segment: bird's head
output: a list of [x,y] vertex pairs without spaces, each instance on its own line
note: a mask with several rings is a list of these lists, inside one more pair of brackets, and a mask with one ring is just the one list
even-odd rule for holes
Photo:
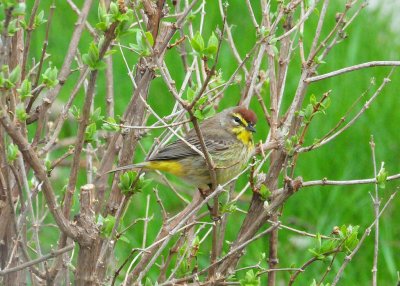
[[236,135],[238,139],[242,141],[245,145],[249,146],[249,145],[253,146],[253,138],[252,133],[256,132],[255,126],[257,121],[257,117],[255,113],[251,110],[241,106],[230,109],[227,113],[226,123],[225,125],[230,131]]

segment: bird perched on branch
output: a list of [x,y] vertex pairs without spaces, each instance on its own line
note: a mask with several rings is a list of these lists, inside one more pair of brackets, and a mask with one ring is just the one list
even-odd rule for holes
[[[251,110],[240,106],[227,109],[205,120],[199,125],[205,146],[214,164],[215,175],[217,184],[223,184],[239,174],[242,169],[247,163],[254,151],[253,133],[255,132],[255,125],[257,121],[256,114]],[[201,151],[202,149],[201,142],[195,129],[191,129],[186,135],[183,140],[179,139],[165,146],[156,154],[144,162],[136,164],[124,166],[113,170],[110,172],[133,169],[156,170],[167,172],[179,177],[191,184],[201,188],[209,188],[212,183],[209,166],[208,167],[204,156]]]

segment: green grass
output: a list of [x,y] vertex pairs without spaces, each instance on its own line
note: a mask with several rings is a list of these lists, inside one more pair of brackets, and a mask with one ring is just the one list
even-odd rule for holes
[[[377,162],[385,161],[386,168],[391,175],[400,171],[399,158],[400,124],[398,91],[400,86],[399,71],[393,74],[392,81],[357,123],[334,141],[312,152],[300,155],[295,174],[307,180],[326,178],[340,180],[373,177],[373,171],[369,142],[371,134],[375,138]],[[373,186],[353,186],[349,187],[316,187],[302,189],[285,204],[281,219],[283,223],[311,232],[329,234],[334,226],[346,224],[359,225],[362,233],[373,220],[373,208],[369,193],[373,191]],[[373,60],[396,60],[400,47],[393,44],[394,35],[387,31],[389,25],[385,19],[380,19],[375,12],[364,10],[348,31],[348,38],[333,49],[321,67],[320,74],[347,66]],[[320,138],[336,124],[356,99],[367,89],[372,78],[376,78],[376,84],[348,117],[354,116],[388,73],[390,68],[375,68],[355,72],[312,84],[307,93],[307,99],[312,93],[319,97],[325,92],[331,90],[332,103],[325,116],[320,115],[311,124],[305,143],[312,143],[315,138]],[[400,216],[399,199],[396,199],[381,218],[378,280],[381,285],[395,285],[399,268],[400,231],[397,220]],[[65,3],[58,3],[50,35],[48,52],[54,65],[61,67],[76,18]],[[312,241],[283,230],[279,234],[279,267],[299,267],[312,256],[306,249],[312,247]],[[255,33],[244,5],[230,0],[228,11],[228,21],[233,26],[233,34],[242,58],[251,48],[255,39]],[[373,235],[370,235],[354,259],[346,269],[340,285],[365,285],[370,283],[373,254]],[[147,195],[151,196],[150,214],[155,215],[148,232],[147,245],[155,238],[161,223],[161,215],[153,194],[149,188],[144,192],[133,197],[124,218],[124,224],[144,216]],[[114,57],[116,108],[116,115],[121,115],[132,94],[132,86],[119,52]],[[149,102],[159,115],[167,115],[174,104],[174,99],[161,79],[157,78],[151,84]],[[118,242],[115,253],[118,266],[126,258],[131,248],[141,246],[143,223],[139,223],[126,234],[131,243]],[[295,53],[293,63],[290,68],[285,93],[284,107],[287,107],[296,89],[300,73],[299,55]],[[268,251],[267,238],[251,244],[240,263],[241,267],[256,264],[260,253]],[[204,30],[205,39],[217,27],[222,27],[218,9],[214,1],[207,1],[207,13]],[[224,42],[218,67],[222,70],[224,79],[228,79],[237,66],[228,46]],[[184,205],[165,186],[153,184],[159,188],[161,197],[169,213],[176,214]],[[314,277],[318,281],[327,265],[325,262],[318,262],[299,276],[296,285],[309,285]],[[176,52],[170,52],[165,59],[179,88],[184,76],[182,65]],[[228,88],[219,110],[237,104],[244,82]],[[243,214],[235,213],[229,217],[226,240],[234,240]],[[95,101],[96,106],[102,106],[104,111],[105,80],[104,73],[100,73]],[[43,26],[34,36],[31,55],[36,57],[40,54],[44,31]],[[40,233],[44,249],[56,244],[57,236],[55,230]],[[69,96],[77,76],[73,75],[63,88],[59,99],[62,103]],[[207,265],[209,246],[208,241],[203,247],[198,261],[201,267]],[[142,140],[144,149],[149,150],[153,139],[162,131],[154,131]],[[384,203],[398,184],[390,183],[380,194]],[[268,131],[265,122],[260,122],[256,139],[264,139]],[[62,136],[69,137],[74,135],[77,123],[69,122]],[[91,38],[86,31],[80,44],[80,52],[85,53]],[[343,260],[344,256],[340,255],[326,281],[331,281]],[[327,28],[334,26],[335,9],[328,11]],[[290,275],[286,273],[278,273],[278,281],[286,284]],[[92,24],[96,21],[97,7],[93,6],[89,19]],[[136,63],[137,57],[127,52],[128,61],[131,67]],[[314,33],[312,29],[305,31],[305,41],[309,41]],[[84,95],[81,90],[76,100],[76,106],[82,104]],[[261,117],[261,110],[254,99],[251,105]],[[309,20],[314,28],[319,17],[316,13]],[[65,178],[69,169],[65,169],[56,174],[59,178]],[[144,154],[139,150],[134,158],[138,162],[144,158]],[[242,201],[239,206],[245,211],[248,207],[248,201]],[[85,173],[80,175],[80,183],[85,184]],[[300,240],[310,244],[299,246],[296,242]],[[43,1],[40,7],[47,7],[49,1]],[[255,8],[256,17],[260,19],[260,11]],[[154,271],[149,274],[154,279],[158,273]],[[237,184],[243,185],[246,175]],[[245,197],[252,196],[249,191]],[[339,6],[336,2],[330,6]],[[239,273],[238,278],[245,274]]]

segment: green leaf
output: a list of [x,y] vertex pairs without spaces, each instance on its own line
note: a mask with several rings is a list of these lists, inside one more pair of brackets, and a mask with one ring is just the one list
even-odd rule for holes
[[104,70],[106,67],[107,66],[105,62],[103,61],[98,61],[95,66],[94,69],[97,70]]
[[[136,30],[131,28],[131,22],[126,20],[122,21],[121,22],[118,26],[115,33],[117,38],[120,38],[126,35],[129,35],[135,32]],[[122,14],[122,16],[127,17],[127,15],[126,14]]]
[[104,118],[101,114],[101,107],[97,107],[99,108],[96,108],[94,112],[90,115],[90,119],[89,120],[90,122],[95,123],[102,120]]
[[264,26],[261,26],[260,30],[260,34],[263,38],[267,37],[270,33],[270,29],[268,29]]
[[328,239],[323,241],[320,249],[322,250],[319,252],[325,253],[330,252],[334,250],[338,247],[338,240],[332,239]]
[[104,237],[110,237],[111,233],[116,221],[116,219],[115,217],[111,215],[107,215],[107,217],[103,219],[101,231],[101,235]]
[[134,193],[138,193],[143,191],[143,189],[147,187],[150,183],[153,180],[149,179],[145,179],[144,177],[144,173],[142,173],[139,178],[139,179],[136,184],[134,189]]
[[293,135],[285,141],[285,149],[287,153],[291,156],[294,154],[295,148],[294,148],[298,143],[299,138],[298,137],[297,135]]
[[273,51],[275,56],[277,56],[279,54],[279,50],[278,49],[275,45],[271,45],[272,51]]
[[145,282],[144,286],[153,286],[154,285],[151,280],[151,279],[147,277],[145,281]]
[[317,102],[315,94],[312,94],[310,97],[310,104],[312,104],[312,106],[318,105],[317,104]]
[[378,174],[376,178],[379,188],[384,189],[385,189],[386,179],[387,181],[388,174],[385,168],[384,167],[384,162],[382,162],[381,165],[381,167]]
[[143,56],[148,56],[152,53],[147,43],[148,40],[150,44],[154,44],[154,41],[152,36],[150,32],[146,32],[143,34],[141,30],[137,29],[135,29],[136,35],[136,44],[130,43],[129,46],[136,52],[140,55]]
[[305,119],[309,121],[310,120],[314,109],[313,108],[312,104],[308,104],[305,110],[304,117]]
[[204,49],[204,41],[202,36],[199,31],[197,31],[193,38],[190,41],[190,43],[193,49],[198,53],[202,53]]
[[0,72],[0,87],[4,87],[5,81],[6,81],[4,77],[4,73],[2,72]]
[[117,4],[115,2],[111,2],[110,4],[110,8],[109,10],[110,14],[114,15],[118,15],[119,14],[119,10]]
[[213,106],[211,105],[209,105],[205,107],[202,112],[205,118],[208,118],[214,115],[215,115],[216,112]]
[[97,68],[97,64],[99,60],[99,50],[97,46],[94,42],[92,42],[89,47],[88,53],[84,54],[82,57],[83,62],[91,69],[94,70]]
[[196,14],[192,12],[191,11],[187,17],[187,19],[190,23],[191,22],[196,18]]
[[96,29],[97,29],[104,32],[109,28],[109,24],[105,22],[100,22],[95,25]]
[[116,53],[117,51],[113,49],[109,49],[109,51],[108,49],[104,56],[104,58],[105,58]]
[[21,29],[18,27],[17,28],[18,20],[19,19],[13,19],[15,20],[11,20],[9,23],[7,31],[8,35],[9,36],[11,37],[12,36],[18,31]]
[[31,90],[32,86],[31,82],[27,79],[25,79],[21,84],[20,88],[18,89],[17,90],[20,96],[21,101],[23,101],[27,98],[32,97]]
[[108,117],[104,122],[101,128],[104,130],[109,131],[113,131],[117,132],[121,129],[120,128],[117,124],[115,119],[111,117]]
[[188,260],[182,260],[182,261],[179,266],[177,273],[178,278],[179,277],[182,277],[186,275],[186,273],[187,275],[189,271],[189,267],[187,261]]
[[265,201],[266,200],[271,196],[272,193],[263,183],[260,188],[259,193],[261,197],[261,199]]
[[107,14],[106,8],[101,4],[99,4],[98,9],[98,18],[99,22],[96,24],[96,28],[101,31],[105,32],[110,26],[111,24],[110,20],[110,16],[111,15]]
[[327,62],[323,61],[323,55],[318,56],[320,57],[315,58],[315,63],[318,64],[324,64]]
[[346,228],[345,241],[344,246],[345,250],[349,253],[356,247],[359,241],[358,236],[358,234],[359,226],[354,226],[350,225]]
[[96,223],[98,226],[103,226],[104,222],[104,218],[100,213],[97,218]]
[[16,117],[19,121],[24,122],[25,122],[28,117],[28,116],[23,105],[21,104],[17,106],[15,112]]
[[194,90],[190,87],[189,86],[186,94],[187,101],[191,102],[189,103],[193,102],[194,98],[195,98],[195,94],[196,94]]
[[154,45],[154,40],[152,35],[151,32],[147,31],[146,33],[145,31],[145,36],[147,40],[151,47]]
[[202,96],[204,97],[200,97],[197,101],[196,103],[196,107],[199,107],[205,103],[208,99],[208,97],[206,96]]
[[127,236],[123,235],[122,234],[119,238],[119,240],[124,242],[130,245],[131,243],[131,242]]
[[80,111],[78,107],[74,105],[70,108],[69,113],[77,120],[81,119],[80,118]]
[[7,145],[7,161],[10,163],[14,162],[17,159],[18,155],[18,146],[12,143]]
[[45,20],[44,17],[44,12],[43,10],[41,11],[35,16],[33,25],[33,29],[35,29],[41,25],[47,22],[46,18]]
[[[135,183],[137,176],[137,172],[133,171],[128,171],[120,175],[118,187],[120,188],[122,193],[125,195],[132,194],[136,192],[136,187],[133,186],[134,182]],[[137,184],[138,184],[140,180],[138,180]]]
[[14,7],[12,11],[12,14],[14,17],[21,16],[25,15],[26,5],[25,3],[21,2],[19,3],[17,3]]
[[50,172],[51,170],[51,164],[52,166],[51,160],[47,159],[45,161],[45,168],[46,172]]
[[[21,19],[19,22],[20,26],[25,30],[29,29],[28,28],[28,25],[25,20],[26,19]],[[1,27],[1,23],[0,25]]]
[[228,204],[223,204],[221,207],[221,212],[222,214],[227,213],[232,213],[236,212],[238,208],[237,207],[236,203],[231,201],[231,202],[226,203]]
[[275,38],[271,38],[269,42],[270,45],[273,45],[277,43],[278,39],[279,38],[273,37]]
[[194,115],[197,119],[202,120],[204,119],[204,116],[201,110],[198,109],[194,111]]
[[213,32],[209,39],[207,47],[205,50],[205,53],[209,56],[211,57],[215,55],[218,49],[218,39],[215,35]]
[[95,141],[97,128],[95,123],[94,122],[90,124],[86,127],[85,134],[85,141],[90,142]]
[[307,250],[311,253],[312,253],[315,258],[320,260],[324,260],[327,258],[326,253],[336,249],[339,242],[338,240],[331,239],[324,241],[322,241],[322,239],[321,234],[317,233],[315,240],[315,247]]
[[200,245],[200,238],[197,236],[196,236],[193,241],[192,243],[192,247],[198,248]]
[[250,270],[246,272],[245,277],[246,278],[242,279],[239,281],[241,286],[259,286],[260,284],[260,278],[255,274],[253,270]]
[[8,81],[9,80],[12,84],[14,87],[20,79],[21,77],[21,69],[19,65],[17,65],[9,75]]
[[137,29],[136,32],[136,42],[139,48],[142,49],[145,47],[143,40],[143,35],[141,30],[139,29]]
[[51,67],[50,65],[42,75],[43,84],[45,84],[47,88],[51,88],[57,85],[59,82],[57,78],[58,78],[58,69],[55,67]]
[[99,3],[98,8],[98,18],[99,22],[101,22],[105,21],[108,17],[108,16],[105,6],[101,3]]

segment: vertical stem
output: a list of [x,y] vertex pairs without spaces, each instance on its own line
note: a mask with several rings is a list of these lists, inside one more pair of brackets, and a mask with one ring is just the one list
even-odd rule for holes
[[[212,227],[212,248],[210,260],[210,265],[215,263],[216,262],[219,255],[219,237],[221,222],[218,218],[219,209],[218,206],[219,205],[218,196],[216,196],[213,201],[213,207],[211,211],[211,214],[214,221],[214,223]],[[209,272],[208,277],[211,278],[215,276],[216,267],[211,267]]]
[[41,0],[35,0],[34,4],[31,11],[31,14],[28,27],[26,31],[26,39],[23,51],[23,55],[21,71],[21,80],[24,80],[25,76],[27,59],[28,57],[30,47],[31,35],[33,30],[33,26],[36,14],[40,1]]
[[[377,285],[377,272],[379,245],[379,218],[380,202],[378,189],[378,185],[379,184],[375,183],[375,197],[372,197],[374,208],[374,212],[376,221],[375,226],[374,248],[374,255],[372,271],[372,285],[375,286]],[[374,172],[374,176],[376,179],[377,175],[376,161],[375,150],[375,144],[373,136],[371,136],[370,143],[372,154],[372,160]]]
[[[277,229],[275,229],[270,233],[269,240],[269,254],[268,261],[269,269],[274,269],[277,267],[278,263],[278,233]],[[276,271],[271,271],[269,272],[268,273],[268,286],[272,286],[275,285],[276,277]],[[277,224],[278,221],[278,215],[273,215],[270,220]]]

